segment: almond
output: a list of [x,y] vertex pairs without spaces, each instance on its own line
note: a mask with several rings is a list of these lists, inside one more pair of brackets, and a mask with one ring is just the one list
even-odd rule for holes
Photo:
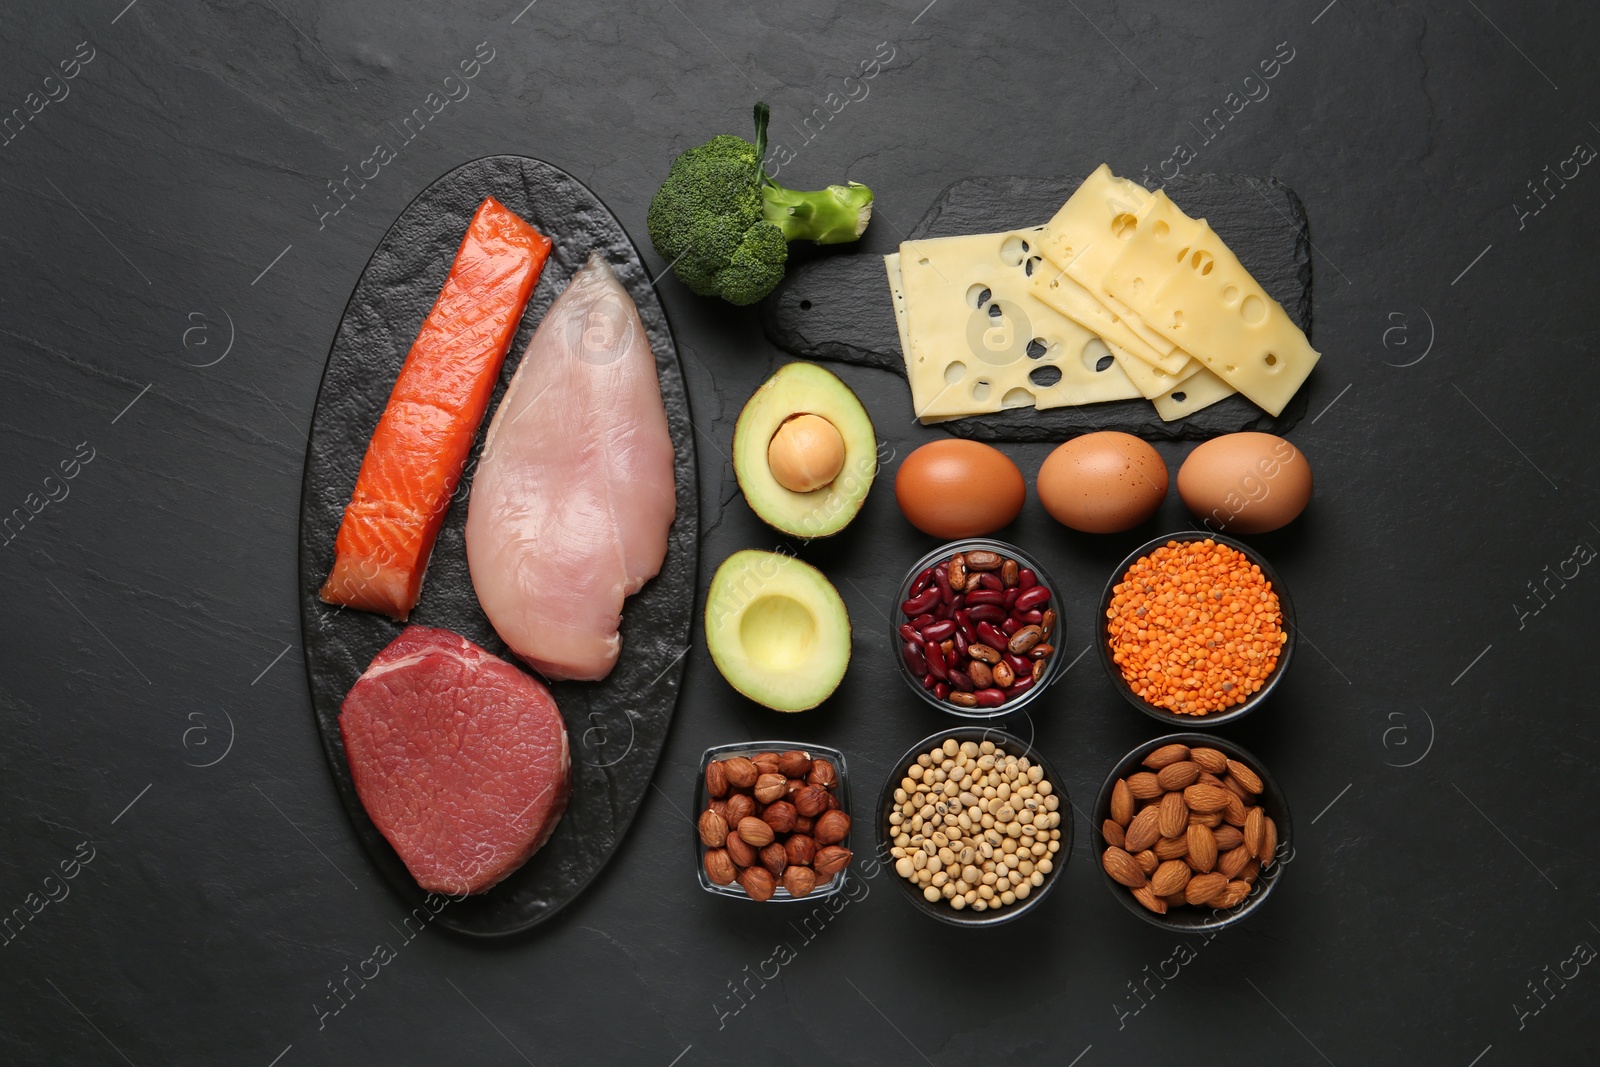
[[1157,774],[1157,781],[1163,790],[1180,790],[1194,783],[1202,772],[1198,764],[1187,759],[1164,766]]
[[1127,780],[1128,787],[1133,797],[1137,799],[1156,799],[1166,790],[1159,784],[1156,773],[1146,772],[1141,772],[1130,776]]
[[1224,890],[1215,901],[1216,906],[1226,909],[1236,907],[1248,897],[1252,886],[1247,882],[1235,880],[1228,883]]
[[1147,849],[1137,853],[1132,856],[1140,868],[1147,876],[1153,873],[1158,867],[1160,862],[1151,850]]
[[1183,893],[1180,892],[1167,897],[1159,898],[1169,907],[1178,907],[1185,906],[1187,902]]
[[1263,830],[1261,843],[1258,853],[1262,867],[1270,867],[1276,860],[1276,853],[1278,841],[1275,823],[1270,817],[1264,817],[1263,822]]
[[1186,901],[1192,905],[1200,905],[1208,902],[1225,891],[1229,879],[1219,873],[1209,873],[1195,876],[1187,884],[1184,891]]
[[1128,852],[1119,847],[1111,846],[1104,851],[1102,858],[1102,867],[1112,879],[1123,885],[1133,889],[1144,887],[1147,883],[1146,875]]
[[1166,793],[1159,804],[1158,827],[1162,838],[1178,838],[1186,832],[1189,814],[1180,794],[1176,792]]
[[772,827],[762,819],[751,816],[740,820],[737,826],[738,836],[747,844],[758,849],[763,848],[774,841],[775,835]]
[[743,757],[733,757],[722,762],[722,767],[728,784],[737,789],[752,789],[760,775],[751,759]]
[[1184,858],[1188,852],[1187,834],[1171,838],[1162,838],[1153,847],[1153,851],[1159,860],[1163,861]]
[[1221,826],[1223,819],[1223,812],[1210,812],[1203,815],[1191,813],[1189,819],[1189,825],[1202,825],[1215,830]]
[[1228,772],[1251,794],[1260,794],[1264,788],[1262,780],[1250,767],[1237,760],[1229,759],[1227,763]]
[[1256,880],[1260,873],[1261,865],[1258,860],[1251,859],[1239,873],[1236,879],[1244,881],[1248,884],[1253,884]]
[[1240,782],[1231,775],[1224,775],[1221,780],[1222,786],[1228,789],[1244,801],[1253,801],[1253,796],[1244,787]]
[[1124,847],[1125,843],[1124,828],[1112,818],[1103,821],[1102,830],[1102,836],[1107,844],[1118,847]]
[[1190,879],[1190,870],[1187,864],[1178,858],[1161,863],[1150,877],[1149,888],[1156,896],[1166,896],[1182,891]]
[[1198,783],[1216,786],[1223,787],[1223,780],[1216,775],[1208,771],[1203,771],[1197,779]]
[[1127,782],[1122,779],[1118,779],[1113,789],[1110,804],[1110,817],[1125,828],[1134,815],[1134,798]]
[[1160,812],[1158,806],[1147,806],[1136,815],[1126,830],[1124,847],[1132,854],[1147,849],[1160,838],[1159,819]]
[[1251,858],[1246,845],[1241,844],[1235,848],[1221,855],[1217,861],[1216,870],[1230,879],[1235,878]]
[[707,809],[700,817],[697,827],[701,843],[710,848],[719,848],[723,846],[728,830],[728,825],[725,819],[714,811]]
[[1190,752],[1188,746],[1180,743],[1174,743],[1159,747],[1147,755],[1142,762],[1144,766],[1157,771],[1173,763],[1189,758]]
[[1202,814],[1221,811],[1227,807],[1230,798],[1237,799],[1225,788],[1201,784],[1196,784],[1183,789],[1184,800],[1191,811]]
[[1191,748],[1188,758],[1201,765],[1203,770],[1214,775],[1219,775],[1227,769],[1228,759],[1225,754],[1216,749],[1207,747]]
[[708,794],[711,798],[720,798],[726,795],[729,785],[725,769],[721,761],[714,760],[707,764],[705,771],[705,782]]
[[1244,839],[1242,834],[1238,828],[1224,825],[1214,828],[1214,837],[1219,851],[1227,851],[1238,846]]
[[1261,845],[1264,832],[1264,811],[1261,807],[1257,806],[1248,810],[1243,828],[1242,839],[1252,857],[1259,857],[1261,853]]
[[1216,863],[1217,855],[1217,842],[1210,829],[1202,825],[1192,825],[1187,829],[1188,860],[1193,867],[1202,872],[1210,872]]
[[1139,903],[1149,910],[1157,914],[1166,914],[1168,906],[1167,902],[1157,897],[1147,884],[1134,889],[1132,894]]
[[1231,825],[1242,828],[1247,816],[1244,800],[1230,792],[1224,812],[1224,820]]

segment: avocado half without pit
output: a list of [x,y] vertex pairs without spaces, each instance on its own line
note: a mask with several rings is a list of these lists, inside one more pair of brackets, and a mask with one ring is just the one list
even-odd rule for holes
[[738,692],[776,711],[795,712],[811,709],[832,694],[844,676],[850,658],[851,626],[843,600],[821,572],[793,556],[757,550],[740,550],[729,557],[713,575],[706,602],[705,625],[708,648],[721,674]]
[[734,434],[733,464],[740,488],[753,511],[766,523],[785,534],[808,539],[832,535],[847,526],[861,508],[877,471],[877,443],[870,417],[851,389],[835,375],[814,364],[798,362],[784,365],[755,392],[742,410]]

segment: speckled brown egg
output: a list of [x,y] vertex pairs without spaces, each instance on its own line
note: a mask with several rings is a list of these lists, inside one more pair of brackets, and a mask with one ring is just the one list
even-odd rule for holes
[[905,458],[895,476],[895,497],[907,519],[920,530],[934,536],[950,540],[992,533],[1011,523],[1021,510],[1026,494],[1025,482],[1014,462],[996,448],[971,440],[952,439],[932,442],[916,449]]
[[1219,436],[1196,447],[1182,464],[1177,479],[1178,491],[1188,509],[1208,528],[1219,532],[1252,534],[1276,530],[1299,516],[1311,497],[1313,481],[1309,463],[1294,445],[1279,436],[1256,432],[1241,432]]
[[1129,529],[1151,518],[1167,492],[1169,477],[1167,467],[1152,445],[1137,437],[1116,431],[1088,433],[1062,444],[1047,457],[1038,474],[1037,489],[1042,504],[1053,517],[1070,528],[1089,533],[1111,533]]

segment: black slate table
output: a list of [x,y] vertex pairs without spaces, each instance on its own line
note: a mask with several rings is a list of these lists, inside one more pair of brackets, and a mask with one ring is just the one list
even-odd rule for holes
[[[1594,1060],[1598,874],[1589,827],[1597,750],[1595,395],[1594,237],[1600,217],[1594,11],[1503,3],[993,4],[600,4],[156,3],[14,4],[0,23],[0,270],[4,641],[0,659],[0,1061],[23,1064],[670,1063],[1056,1063],[1207,1062],[1517,1064]],[[375,242],[418,189],[466,158],[506,151],[546,158],[588,182],[635,234],[671,155],[718,132],[745,133],[753,99],[772,101],[787,183],[868,182],[880,206],[863,251],[887,252],[947,182],[974,174],[1242,173],[1277,176],[1305,200],[1315,249],[1315,343],[1324,354],[1295,440],[1316,469],[1316,500],[1289,530],[1257,539],[1293,589],[1305,645],[1271,706],[1226,732],[1267,761],[1294,805],[1296,860],[1260,914],[1207,942],[1144,927],[1105,892],[1085,831],[1057,889],[1034,915],[992,932],[948,930],[911,911],[879,875],[825,922],[708,897],[692,881],[687,817],[699,752],[717,742],[785,736],[842,746],[868,798],[903,747],[941,725],[896,679],[883,614],[904,566],[931,545],[898,515],[886,475],[843,535],[800,551],[834,578],[856,623],[855,659],[841,690],[820,710],[784,718],[739,699],[717,675],[697,630],[676,723],[642,811],[617,857],[585,897],[531,936],[490,945],[408,925],[340,808],[315,735],[302,668],[294,581],[297,504],[310,410],[337,317]],[[764,340],[756,314],[693,298],[670,274],[658,284],[685,358],[700,447],[704,577],[731,550],[779,543],[740,499],[726,454],[741,402],[786,357]],[[1083,807],[1116,757],[1157,731],[1119,700],[1089,655],[1038,706],[1029,725]],[[1074,649],[1088,646],[1088,607],[1114,561],[1137,542],[1187,521],[1174,493],[1148,527],[1104,539],[1065,533],[1032,500],[1008,536],[1038,552],[1076,600]],[[878,369],[843,368],[898,456],[941,433],[914,425],[903,380]],[[1010,449],[1030,478],[1048,446]],[[1174,470],[1188,446],[1160,445]]]

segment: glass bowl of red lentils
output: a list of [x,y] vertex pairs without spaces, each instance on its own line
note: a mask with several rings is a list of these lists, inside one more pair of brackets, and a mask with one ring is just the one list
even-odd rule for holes
[[914,693],[942,711],[971,719],[994,719],[1011,713],[1037,698],[1060,673],[1064,660],[1058,651],[1064,620],[1058,588],[1034,559],[1013,545],[992,539],[976,538],[946,543],[923,557],[909,569],[891,611],[891,639],[900,673]]
[[1256,550],[1241,541],[1221,535],[1184,531],[1159,537],[1135,549],[1113,572],[1098,605],[1095,642],[1110,682],[1125,699],[1151,717],[1177,728],[1209,728],[1238,720],[1267,700],[1287,671],[1297,639],[1293,604],[1277,572]]

